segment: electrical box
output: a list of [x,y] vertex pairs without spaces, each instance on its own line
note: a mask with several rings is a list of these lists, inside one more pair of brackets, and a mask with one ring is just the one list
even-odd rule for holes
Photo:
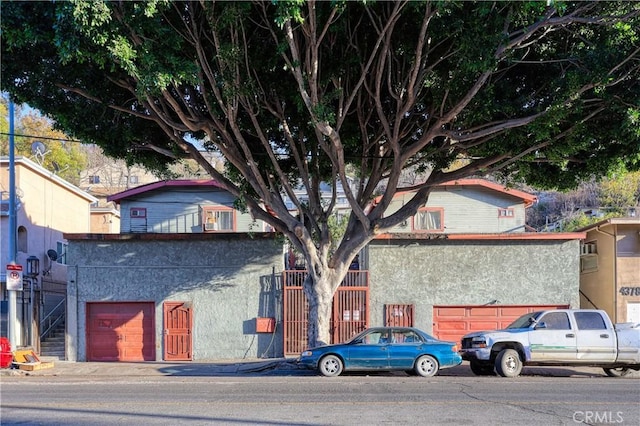
[[256,333],[271,333],[275,331],[275,318],[265,317],[256,317]]

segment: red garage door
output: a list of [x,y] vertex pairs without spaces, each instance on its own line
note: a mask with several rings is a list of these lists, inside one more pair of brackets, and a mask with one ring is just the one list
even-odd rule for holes
[[512,322],[520,316],[526,313],[542,310],[553,309],[568,308],[568,305],[490,305],[470,306],[434,306],[433,317],[433,332],[434,336],[440,339],[450,341],[460,342],[463,335],[473,331],[496,330],[505,328]]
[[154,322],[154,302],[133,302],[131,303],[87,303],[87,361],[155,361]]

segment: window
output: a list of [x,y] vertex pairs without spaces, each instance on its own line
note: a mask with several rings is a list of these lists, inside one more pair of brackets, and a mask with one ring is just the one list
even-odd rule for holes
[[424,208],[419,210],[417,214],[414,217],[413,226],[414,230],[425,231],[444,231],[443,220],[443,209],[439,208]]
[[501,218],[513,218],[515,215],[514,209],[512,208],[502,208],[498,209],[498,217]]
[[597,254],[597,246],[596,242],[590,242],[586,243],[581,244],[581,255],[584,255]]
[[372,331],[362,337],[362,343],[367,344],[388,344],[388,336],[386,331]]
[[92,184],[99,184],[100,182],[100,177],[96,175],[93,175],[89,176],[89,183]]
[[133,175],[129,177],[129,183],[134,184],[138,184],[139,180],[139,179],[137,175]]
[[597,245],[595,241],[590,242],[582,243],[580,249],[581,250],[580,263],[581,272],[593,272],[598,270],[598,264]]
[[234,231],[234,209],[223,207],[205,207],[203,210],[203,227],[205,232],[218,231]]
[[392,343],[422,343],[423,341],[421,337],[414,332],[410,330],[400,330],[394,329],[392,332]]
[[19,226],[17,232],[17,250],[20,252],[27,253],[28,251],[28,240],[27,235],[28,237],[27,229],[23,226]]
[[130,209],[130,217],[133,218],[146,218],[146,212],[147,214],[146,208],[135,208],[135,207]]
[[66,265],[67,263],[67,249],[68,245],[67,243],[58,241],[56,249],[58,257],[57,258],[57,263]]
[[546,329],[553,330],[567,330],[571,329],[568,317],[565,312],[551,312],[543,316],[539,321],[539,323],[544,323]]
[[575,312],[575,316],[578,328],[582,330],[603,330],[607,329],[606,325],[602,316],[599,312],[594,312],[584,311],[582,312]]

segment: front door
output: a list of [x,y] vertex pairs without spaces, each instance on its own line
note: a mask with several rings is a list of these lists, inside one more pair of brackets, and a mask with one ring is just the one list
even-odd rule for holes
[[169,361],[188,361],[192,360],[193,351],[192,350],[192,325],[193,321],[192,314],[192,308],[187,304],[183,302],[166,302],[164,305],[164,328],[163,332],[164,338],[164,360]]

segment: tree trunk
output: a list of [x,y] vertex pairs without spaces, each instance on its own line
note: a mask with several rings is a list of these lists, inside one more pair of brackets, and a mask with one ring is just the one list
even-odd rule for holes
[[332,281],[338,277],[327,274],[316,275],[309,273],[306,276],[303,287],[309,304],[308,329],[308,347],[315,347],[331,343],[330,328],[333,295],[339,284]]

